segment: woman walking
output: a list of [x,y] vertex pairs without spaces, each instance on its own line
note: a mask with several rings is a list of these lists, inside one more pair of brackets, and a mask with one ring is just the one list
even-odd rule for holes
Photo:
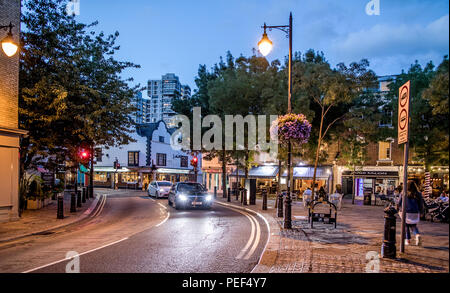
[[[420,216],[423,209],[423,205],[422,194],[418,190],[417,186],[414,181],[408,181],[408,184],[406,200],[406,234],[405,245],[410,245],[411,235],[411,229],[415,235],[416,239],[416,245],[421,245],[421,238],[420,233],[417,226],[420,220]],[[399,210],[399,214],[402,215],[403,204],[402,202],[403,198],[401,196],[398,204]]]

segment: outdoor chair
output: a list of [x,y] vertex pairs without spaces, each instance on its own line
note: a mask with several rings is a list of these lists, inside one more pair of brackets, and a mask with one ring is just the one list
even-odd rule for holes
[[341,210],[342,206],[342,204],[343,194],[335,193],[329,195],[329,201],[334,204],[337,208],[339,210]]

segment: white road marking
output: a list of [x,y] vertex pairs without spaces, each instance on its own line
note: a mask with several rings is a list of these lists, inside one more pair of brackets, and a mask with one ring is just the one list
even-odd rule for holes
[[[256,213],[260,216],[258,213],[248,209],[244,209],[248,211],[248,212],[247,212],[242,209],[236,208],[231,205],[223,203],[218,203],[232,210],[240,213],[244,215],[248,218],[251,223],[251,234],[249,239],[246,245],[241,251],[236,258],[237,259],[249,259],[253,254],[258,246],[259,243],[261,238],[261,231],[259,223],[255,217],[251,214],[249,212]],[[249,249],[252,243],[253,243],[253,245],[249,251]],[[246,251],[248,253],[245,255]],[[256,234],[255,231],[255,227],[256,229]]]
[[[130,238],[128,237],[116,241],[105,245],[104,245],[94,249],[89,250],[85,252],[79,254],[76,256],[79,256],[87,254],[101,249],[118,243],[126,240]],[[54,265],[60,263],[64,261],[67,261],[73,258],[73,257],[71,258],[65,258],[61,260],[57,261],[29,270],[22,272],[23,273],[29,273],[46,267]]]

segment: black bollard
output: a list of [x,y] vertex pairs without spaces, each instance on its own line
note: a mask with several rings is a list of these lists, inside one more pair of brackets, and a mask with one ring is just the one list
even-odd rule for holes
[[72,192],[71,195],[71,200],[70,205],[71,203],[70,212],[72,213],[76,212],[76,196],[74,192]]
[[60,193],[57,197],[57,219],[64,219],[64,196],[61,194]]
[[77,190],[77,207],[82,207],[81,194],[81,190]]
[[262,202],[263,200],[262,206],[262,210],[267,210],[267,191],[268,190],[264,189],[262,191]]
[[247,200],[247,189],[244,188],[243,191],[243,205],[248,205]]
[[381,254],[383,258],[387,258],[394,259],[396,258],[396,220],[395,213],[397,212],[394,207],[390,206],[384,210],[385,214],[384,219],[385,217],[385,221],[383,241],[381,249]]
[[86,187],[82,187],[82,203],[86,203]]
[[277,209],[277,215],[278,217],[282,217],[284,216],[283,213],[283,194],[281,193],[279,193],[277,198],[278,202]]
[[214,186],[214,198],[217,198],[217,186]]
[[231,202],[231,195],[230,188],[228,188],[227,201],[227,202]]

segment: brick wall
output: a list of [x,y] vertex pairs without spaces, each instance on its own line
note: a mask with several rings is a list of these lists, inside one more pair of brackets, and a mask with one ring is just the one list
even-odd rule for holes
[[[18,128],[18,81],[19,59],[19,54],[17,53],[12,57],[7,57],[0,47],[0,127],[13,128]],[[12,31],[14,40],[19,43],[20,38],[19,34],[20,30],[20,14],[21,0],[0,0],[0,25],[7,25],[11,22],[15,26]],[[0,30],[0,41],[6,36],[8,31]]]

